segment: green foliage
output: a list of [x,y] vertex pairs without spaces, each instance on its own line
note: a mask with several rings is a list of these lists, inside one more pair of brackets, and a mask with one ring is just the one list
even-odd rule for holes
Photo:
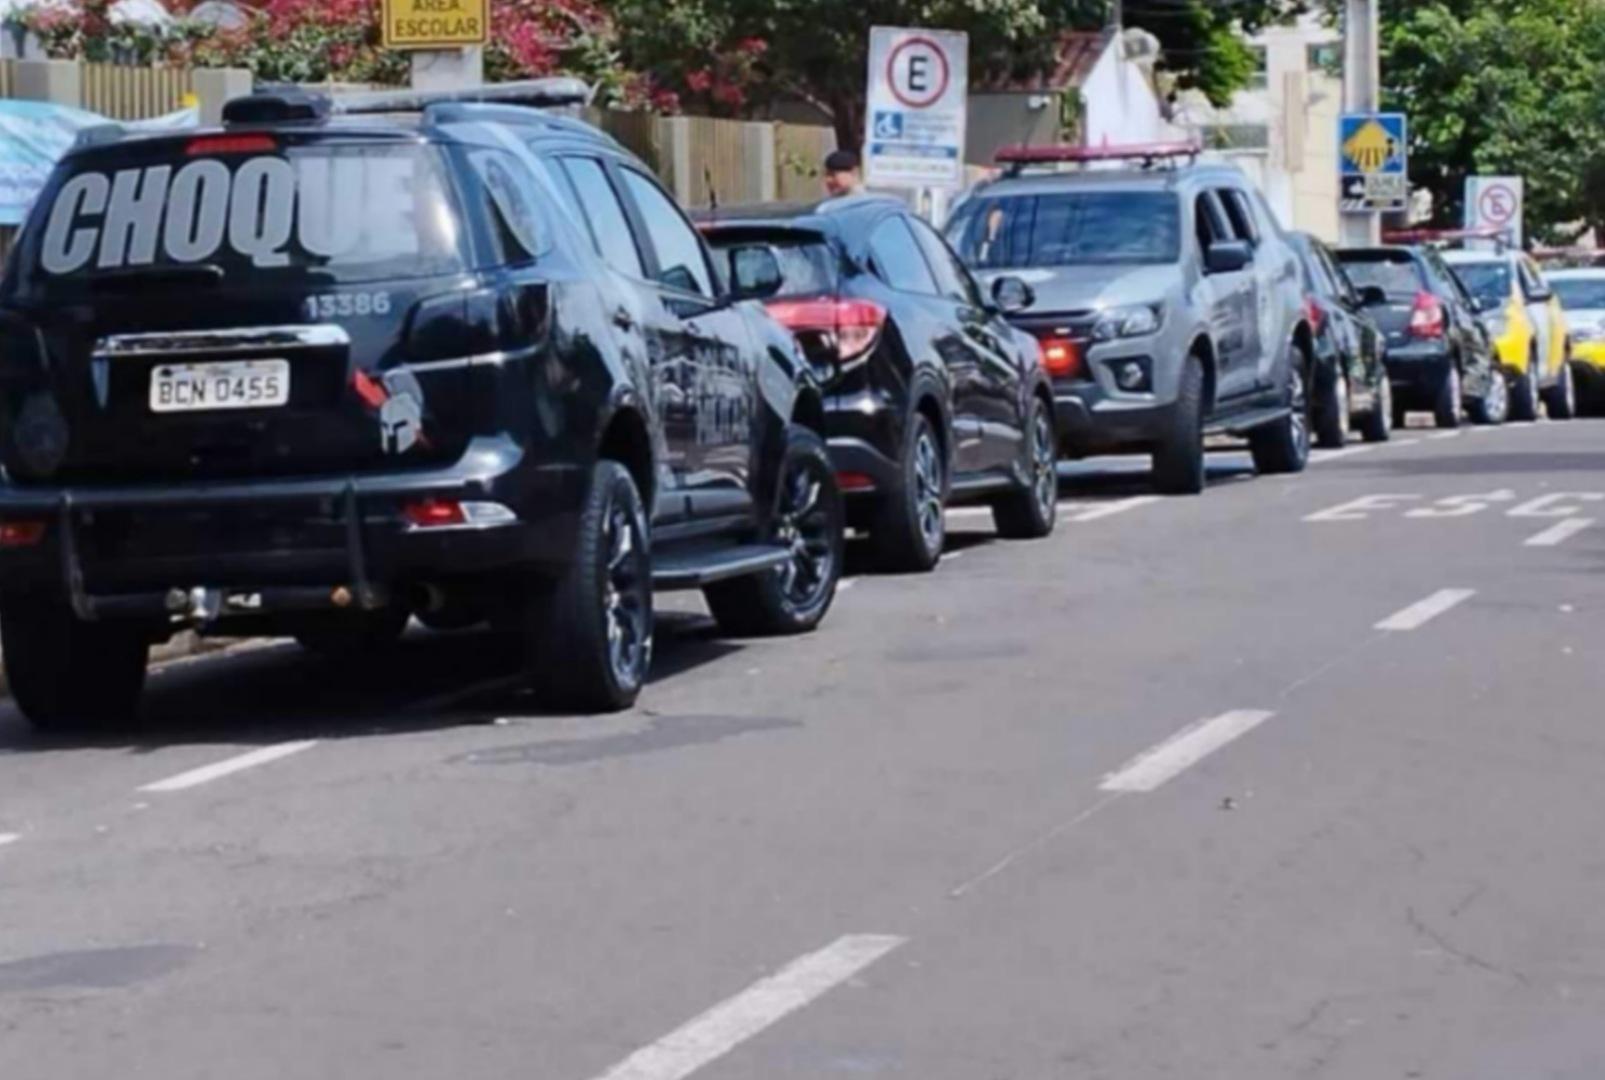
[[1432,191],[1437,222],[1450,225],[1462,220],[1464,180],[1470,174],[1511,174],[1525,177],[1527,230],[1543,241],[1567,241],[1584,225],[1605,220],[1605,130],[1605,99],[1596,70],[1605,45],[1605,8],[1594,0],[1386,0],[1383,6],[1382,63],[1385,107],[1407,112],[1411,121],[1412,181]]
[[[674,94],[679,104],[715,114],[735,114],[782,97],[808,101],[833,120],[842,144],[856,144],[861,130],[869,29],[876,25],[939,27],[969,34],[972,78],[978,84],[1028,78],[1050,67],[1058,37],[1068,30],[1098,30],[1108,22],[1109,0],[609,0],[627,64],[652,74],[657,88]],[[1155,33],[1166,50],[1165,66],[1176,72],[1182,85],[1199,87],[1215,101],[1224,102],[1253,75],[1256,60],[1239,35],[1303,9],[1302,0],[1126,0],[1126,23]]]

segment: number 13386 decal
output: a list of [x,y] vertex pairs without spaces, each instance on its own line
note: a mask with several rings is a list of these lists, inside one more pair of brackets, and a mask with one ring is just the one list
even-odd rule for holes
[[392,310],[392,299],[389,291],[362,291],[313,295],[306,298],[305,307],[308,318],[314,320],[389,315]]

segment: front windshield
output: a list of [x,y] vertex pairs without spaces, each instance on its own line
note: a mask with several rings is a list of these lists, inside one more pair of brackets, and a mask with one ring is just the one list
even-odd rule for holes
[[1605,310],[1605,276],[1596,278],[1550,279],[1550,283],[1564,308],[1568,310]]
[[961,207],[948,227],[947,236],[967,264],[982,270],[1080,265],[1161,264],[1178,260],[1180,241],[1179,205],[1174,194],[1162,192],[1067,192],[1050,194],[975,198]]
[[1501,309],[1508,303],[1511,296],[1511,270],[1508,264],[1501,262],[1452,263],[1452,268],[1468,292],[1487,309],[1494,310]]

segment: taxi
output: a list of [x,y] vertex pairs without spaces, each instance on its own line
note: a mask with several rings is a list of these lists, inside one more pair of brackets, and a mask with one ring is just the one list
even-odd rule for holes
[[1442,254],[1477,305],[1494,343],[1496,358],[1510,383],[1510,420],[1529,421],[1537,419],[1541,400],[1551,420],[1569,419],[1575,411],[1576,392],[1569,363],[1571,346],[1562,305],[1537,265],[1529,256],[1517,250],[1448,250]]
[[1605,268],[1580,268],[1550,271],[1546,276],[1564,311],[1572,347],[1572,369],[1582,410],[1592,415],[1605,415]]

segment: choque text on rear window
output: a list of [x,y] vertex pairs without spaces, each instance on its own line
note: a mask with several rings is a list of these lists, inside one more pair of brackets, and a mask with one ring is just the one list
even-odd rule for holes
[[993,269],[1101,264],[1162,264],[1179,259],[1180,239],[1179,203],[1173,192],[1065,192],[1061,193],[974,198],[960,207],[948,229],[948,237],[968,264],[979,269]]
[[227,272],[326,271],[323,277],[347,281],[448,272],[461,266],[460,239],[437,152],[428,147],[315,144],[287,148],[280,154],[183,158],[120,168],[103,168],[87,160],[56,186],[43,219],[36,263],[48,276],[61,278],[132,269],[216,265]]

